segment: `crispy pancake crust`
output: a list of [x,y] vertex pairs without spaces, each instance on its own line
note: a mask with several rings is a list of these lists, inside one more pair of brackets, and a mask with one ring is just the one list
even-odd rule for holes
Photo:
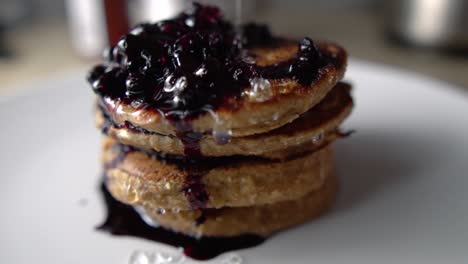
[[242,207],[204,210],[203,214],[204,220],[202,224],[197,224],[197,220],[203,215],[201,211],[166,212],[164,215],[150,207],[145,208],[146,214],[153,218],[157,222],[163,226],[178,232],[198,237],[203,236],[215,236],[220,237],[233,236],[245,234],[255,234],[263,236],[267,236],[290,227],[306,222],[319,216],[325,212],[330,208],[334,201],[337,190],[337,181],[335,175],[330,175],[323,186],[319,189],[295,200],[280,202],[273,204],[264,205],[249,207]]
[[[219,164],[204,170],[201,179],[209,198],[205,208],[240,207],[274,203],[281,201],[296,199],[321,187],[325,179],[331,172],[333,168],[333,154],[330,146],[325,146],[320,150],[284,160],[270,160],[252,157],[244,157],[239,160],[235,160],[230,157],[228,162]],[[155,157],[139,151],[133,151],[125,155],[115,142],[110,139],[106,139],[103,148],[103,162],[107,168],[105,172],[108,189],[114,197],[124,203],[136,206],[145,206],[153,208],[163,208],[169,210],[190,210],[191,206],[187,198],[182,191],[190,174],[188,171],[175,164],[159,160]]]
[[[241,137],[233,137],[228,144],[218,144],[215,139],[211,134],[205,135],[201,138],[200,143],[201,153],[205,156],[216,156],[249,155],[268,157],[277,157],[281,150],[294,148],[312,141],[318,141],[320,137],[328,138],[351,112],[353,106],[353,102],[350,93],[350,86],[343,83],[338,83],[335,87],[324,99],[324,100],[292,122],[286,125],[263,134]],[[152,149],[156,151],[177,155],[184,155],[184,146],[180,139],[176,137],[166,135],[151,133],[147,133],[127,127],[117,127],[110,125],[99,109],[96,114],[96,123],[98,127],[105,128],[109,136],[124,144],[130,145],[141,148]]]
[[[325,96],[343,77],[346,66],[346,53],[344,49],[335,44],[324,42],[317,42],[323,53],[336,58],[336,66],[330,65],[319,70],[319,78],[311,86],[305,87],[290,79],[269,80],[271,84],[271,89],[273,96],[269,100],[261,102],[253,101],[246,96],[234,98],[224,105],[215,110],[199,116],[190,122],[193,130],[202,133],[208,133],[214,130],[232,131],[232,135],[236,137],[263,133],[282,126],[292,121],[321,101]],[[137,109],[117,99],[112,99],[105,97],[99,103],[104,107],[116,124],[121,124],[128,122],[152,132],[170,135],[176,135],[176,129],[159,112],[147,109]],[[284,44],[275,48],[256,49],[252,51],[257,54],[256,60],[259,65],[266,65],[285,60],[295,55],[297,51],[297,44],[289,41]]]

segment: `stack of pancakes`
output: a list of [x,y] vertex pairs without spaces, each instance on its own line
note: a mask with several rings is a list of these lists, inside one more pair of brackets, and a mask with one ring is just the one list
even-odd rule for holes
[[[191,120],[189,125],[185,124],[184,134],[158,112],[133,107],[121,101],[107,98],[100,101],[96,117],[97,125],[108,135],[104,140],[102,158],[105,170],[107,188],[114,197],[124,203],[134,206],[147,222],[154,223],[175,231],[194,236],[234,236],[244,234],[255,234],[265,236],[309,220],[325,212],[332,204],[337,188],[331,142],[345,135],[338,128],[353,108],[349,85],[339,82],[343,77],[346,66],[346,52],[340,47],[332,43],[318,42],[322,53],[335,59],[334,67],[324,67],[311,86],[303,86],[292,79],[268,80],[268,100],[255,100],[256,92],[255,87],[248,88],[228,106],[221,106]],[[276,47],[251,49],[256,55],[256,64],[261,66],[277,64],[290,58],[297,53],[298,45],[291,42]]]

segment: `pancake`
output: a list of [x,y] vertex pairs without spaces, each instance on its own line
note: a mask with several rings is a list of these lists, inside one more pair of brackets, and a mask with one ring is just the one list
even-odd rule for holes
[[221,209],[208,209],[203,211],[184,211],[176,213],[169,211],[163,213],[159,210],[155,210],[150,207],[144,208],[145,215],[150,217],[165,228],[171,229],[177,232],[199,237],[204,236],[214,236],[218,237],[235,236],[245,234],[254,234],[262,236],[268,236],[280,231],[316,218],[326,212],[332,205],[334,201],[337,189],[337,181],[334,175],[330,175],[327,179],[325,184],[319,189],[295,200],[280,202],[272,204],[249,207],[223,208]]
[[[350,93],[350,85],[343,83],[338,83],[327,95],[320,103],[308,111],[292,122],[286,125],[263,134],[241,137],[232,137],[227,144],[219,144],[219,140],[210,134],[205,134],[199,141],[201,154],[205,156],[220,156],[243,155],[250,155],[275,158],[286,149],[292,149],[312,141],[316,141],[322,138],[326,138],[330,139],[337,128],[350,113],[353,107],[353,103]],[[104,115],[99,108],[96,115],[96,124],[109,136],[124,144],[130,145],[141,148],[152,149],[156,151],[177,155],[184,155],[184,145],[180,139],[173,136],[156,133],[152,133],[133,126],[116,126],[111,123],[108,116]]]
[[194,4],[192,9],[164,21],[140,24],[132,29],[106,51],[105,60],[90,71],[87,80],[97,97],[95,123],[107,136],[103,139],[101,161],[104,168],[106,194],[131,207],[124,206],[134,217],[127,222],[139,221],[132,207],[148,225],[156,225],[195,237],[230,237],[247,234],[267,236],[315,218],[332,206],[337,190],[332,142],[347,135],[338,128],[352,111],[351,86],[342,82],[347,65],[347,53],[341,46],[330,42],[313,40],[307,37],[297,41],[273,35],[267,26],[254,23],[235,25],[224,19],[222,13],[215,7]]
[[333,168],[333,154],[330,146],[324,146],[319,150],[290,157],[285,160],[272,160],[255,157],[236,157],[214,158],[196,162],[176,160],[177,158],[165,156],[165,160],[160,159],[162,154],[148,153],[130,148],[117,143],[110,139],[106,139],[103,146],[103,162],[106,169],[106,182],[109,190],[114,197],[124,203],[135,206],[146,206],[171,210],[191,210],[203,208],[240,207],[275,203],[281,201],[296,199],[321,187]]
[[[269,91],[271,94],[268,100],[259,101],[251,98],[253,87],[246,87],[241,96],[232,98],[219,107],[208,111],[190,120],[185,126],[189,125],[193,131],[201,133],[210,133],[215,130],[222,131],[228,131],[235,137],[264,133],[284,125],[294,120],[320,102],[326,95],[343,77],[346,66],[346,53],[342,47],[328,42],[316,42],[323,55],[335,61],[319,69],[316,80],[309,86],[305,86],[292,79],[269,79],[270,87]],[[178,131],[174,125],[167,121],[161,112],[141,107],[134,107],[119,98],[100,97],[99,103],[108,113],[114,124],[123,125],[128,122],[135,126],[151,132],[175,136]],[[256,48],[249,51],[256,55],[255,62],[261,66],[278,64],[296,56],[298,49],[297,43],[292,41],[285,41],[279,46],[263,48]]]

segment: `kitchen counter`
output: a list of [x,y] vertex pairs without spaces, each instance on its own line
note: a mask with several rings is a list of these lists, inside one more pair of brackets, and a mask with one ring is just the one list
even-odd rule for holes
[[[388,41],[384,34],[381,18],[378,14],[361,11],[345,11],[333,10],[325,12],[313,11],[307,8],[299,9],[284,9],[280,10],[268,9],[256,15],[259,21],[268,21],[276,32],[296,37],[307,35],[316,38],[332,40],[345,46],[351,57],[392,65],[427,75],[453,83],[468,91],[468,57],[449,55],[426,50],[404,47]],[[8,58],[0,58],[0,96],[16,92],[14,88],[26,84],[32,84],[41,79],[59,76],[65,72],[79,69],[85,75],[86,69],[96,62],[92,60],[80,59],[73,51],[70,44],[67,25],[62,21],[49,21],[34,24],[7,34],[8,43],[11,48],[12,56]]]

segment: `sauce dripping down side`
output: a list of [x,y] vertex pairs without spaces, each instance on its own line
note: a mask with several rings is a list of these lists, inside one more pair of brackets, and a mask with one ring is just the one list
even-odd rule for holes
[[185,196],[192,210],[196,210],[205,208],[209,200],[209,195],[202,180],[205,170],[200,168],[195,160],[203,158],[200,145],[200,140],[204,134],[194,131],[190,120],[178,120],[172,117],[172,119],[168,119],[176,129],[177,133],[176,135],[182,143],[184,147],[184,155],[189,158],[188,162],[179,163],[179,168],[183,169],[187,173],[183,187],[181,191]]

